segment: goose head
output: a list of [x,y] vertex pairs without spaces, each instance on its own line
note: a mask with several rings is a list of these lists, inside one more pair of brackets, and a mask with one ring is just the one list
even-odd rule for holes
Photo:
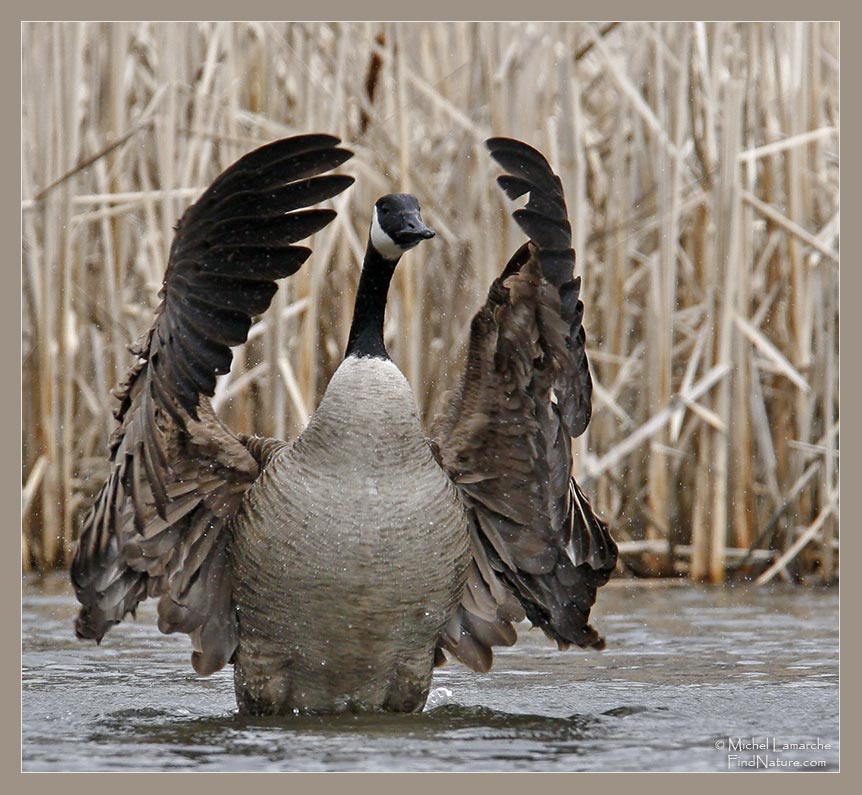
[[381,257],[390,261],[397,261],[404,252],[417,246],[420,242],[435,237],[435,232],[425,225],[421,217],[419,203],[415,196],[403,193],[387,194],[376,201],[373,210],[370,233],[370,243]]

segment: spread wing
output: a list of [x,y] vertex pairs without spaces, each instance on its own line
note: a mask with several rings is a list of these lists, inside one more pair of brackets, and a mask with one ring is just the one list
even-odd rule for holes
[[475,670],[488,670],[492,661],[491,646],[513,644],[517,638],[512,622],[528,618],[564,649],[570,644],[601,648],[604,640],[587,621],[598,587],[606,583],[616,563],[617,549],[605,523],[595,514],[572,476],[571,439],[584,432],[590,417],[592,388],[582,323],[583,305],[579,298],[580,278],[573,279],[574,255],[561,182],[540,152],[518,141],[497,137],[486,142],[492,156],[508,172],[497,180],[511,200],[529,193],[529,202],[512,215],[530,240],[517,250],[490,289],[486,303],[473,318],[462,379],[432,431],[444,467],[456,485],[472,519],[472,565],[462,601],[439,644]]
[[78,637],[98,640],[146,597],[158,597],[159,627],[163,632],[189,632],[193,641],[192,665],[202,675],[220,669],[231,657],[237,643],[226,551],[226,524],[257,475],[273,443],[237,437],[217,419],[210,404],[218,375],[229,371],[232,359],[230,348],[246,340],[252,317],[266,311],[277,289],[276,280],[294,273],[312,252],[296,243],[324,227],[336,216],[331,209],[303,209],[337,194],[353,183],[350,176],[324,174],[348,159],[353,153],[337,147],[338,139],[325,135],[303,135],[277,141],[251,152],[226,170],[185,213],[177,226],[154,325],[131,350],[139,358],[118,390],[117,424],[110,441],[111,471],[84,523],[70,574],[81,608],[75,625]]

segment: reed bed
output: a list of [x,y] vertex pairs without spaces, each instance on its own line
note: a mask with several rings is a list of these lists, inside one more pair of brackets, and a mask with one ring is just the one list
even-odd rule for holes
[[338,134],[357,155],[345,168],[358,177],[353,189],[333,201],[339,218],[313,239],[314,257],[284,285],[217,387],[215,405],[233,429],[290,437],[301,429],[343,353],[373,200],[392,189],[414,192],[438,238],[405,258],[392,285],[386,332],[390,352],[411,381],[424,416],[431,417],[451,382],[450,370],[473,313],[519,239],[482,143],[490,134],[522,137],[544,151],[563,177],[573,221],[595,389],[593,422],[575,445],[577,474],[616,533],[625,567],[637,575],[682,575],[718,583],[728,577],[832,582],[838,573],[839,32],[837,23],[173,23],[27,23],[23,27],[23,567],[66,565],[81,518],[106,472],[105,452],[113,405],[109,393],[132,360],[125,347],[150,325],[176,218],[220,170],[252,147],[284,135],[317,130]]

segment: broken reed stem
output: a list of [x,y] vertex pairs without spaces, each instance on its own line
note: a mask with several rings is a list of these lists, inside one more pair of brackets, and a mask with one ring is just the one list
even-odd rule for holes
[[[577,471],[625,549],[624,561],[652,574],[684,569],[692,579],[756,576],[773,560],[777,577],[837,577],[835,490],[838,482],[838,112],[836,23],[469,23],[29,23],[23,25],[24,430],[23,566],[62,565],[83,513],[103,480],[112,401],[106,395],[132,361],[125,347],[150,325],[176,218],[220,170],[255,145],[288,134],[315,131],[338,133],[357,156],[344,167],[358,182],[332,202],[340,216],[310,242],[315,254],[282,291],[235,356],[233,372],[218,384],[215,404],[227,424],[239,431],[293,436],[312,412],[343,352],[372,203],[382,192],[415,191],[438,238],[409,255],[392,286],[386,330],[389,351],[410,379],[426,421],[457,372],[454,360],[472,315],[521,238],[481,141],[490,134],[521,137],[548,154],[563,180],[572,217],[595,390],[593,423],[575,446]],[[793,532],[807,526],[803,545]]]

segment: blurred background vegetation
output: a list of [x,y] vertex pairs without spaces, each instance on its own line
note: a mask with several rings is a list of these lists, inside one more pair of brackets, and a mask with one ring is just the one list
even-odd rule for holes
[[342,357],[373,200],[392,189],[414,192],[438,238],[405,258],[392,285],[386,331],[389,350],[412,384],[426,419],[435,412],[472,315],[520,239],[482,143],[490,134],[520,137],[544,151],[564,180],[574,231],[595,389],[593,422],[575,445],[577,475],[619,539],[627,572],[719,581],[733,577],[830,582],[838,575],[839,28],[837,23],[312,23],[35,23],[22,25],[23,413],[23,567],[43,569],[68,563],[79,523],[107,472],[106,447],[114,401],[109,394],[133,359],[125,348],[150,325],[176,219],[219,171],[254,146],[285,135],[316,131],[338,134],[357,155],[345,168],[358,182],[334,202],[339,218],[312,240],[314,256],[286,283],[218,386],[214,403],[234,430],[290,437],[301,429]]

